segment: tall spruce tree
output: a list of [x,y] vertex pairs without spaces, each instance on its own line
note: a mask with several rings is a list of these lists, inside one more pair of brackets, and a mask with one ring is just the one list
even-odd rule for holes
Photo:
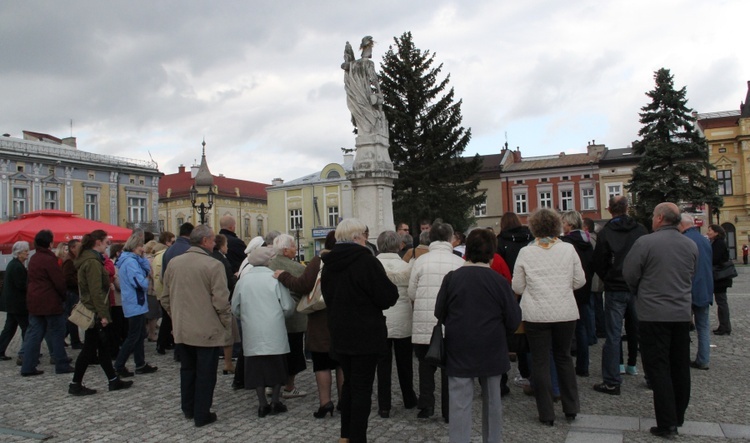
[[473,224],[473,207],[483,201],[483,195],[477,195],[478,180],[477,175],[481,167],[479,155],[469,160],[461,157],[471,137],[471,131],[462,127],[461,100],[454,102],[454,91],[452,87],[446,91],[451,76],[438,80],[443,64],[433,67],[436,55],[428,50],[422,51],[415,47],[410,31],[394,39],[395,46],[390,46],[382,61],[381,87],[384,97],[384,107],[390,130],[390,156],[399,175],[393,187],[394,215],[397,221],[406,221],[413,227],[417,227],[419,220],[441,218],[452,225],[457,230],[464,230]]
[[711,177],[709,171],[715,168],[709,163],[707,142],[697,131],[691,109],[687,107],[686,88],[674,89],[673,77],[668,69],[663,68],[655,72],[655,89],[645,94],[652,99],[651,103],[641,108],[640,121],[643,125],[639,132],[640,140],[633,143],[635,153],[641,155],[640,163],[634,170],[628,189],[634,196],[635,217],[649,226],[649,220],[655,206],[662,202],[670,202],[687,205],[697,205],[708,204],[712,209],[719,208],[724,202],[718,194],[717,181]]

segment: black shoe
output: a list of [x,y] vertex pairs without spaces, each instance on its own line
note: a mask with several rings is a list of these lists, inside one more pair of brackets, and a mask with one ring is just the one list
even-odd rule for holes
[[240,390],[245,388],[245,387],[244,383],[242,383],[234,381],[232,384],[232,389],[236,390]]
[[144,366],[135,369],[135,373],[138,374],[147,374],[156,372],[158,369],[158,367],[149,365],[150,364],[145,364]]
[[72,344],[71,347],[74,350],[79,350],[83,348],[83,343],[81,342],[76,342]]
[[80,396],[93,395],[98,391],[86,387],[80,383],[69,383],[69,389],[68,393],[75,396]]
[[156,348],[156,352],[161,355],[165,355],[166,354],[166,350],[162,347],[157,346]]
[[0,360],[3,361],[7,361],[12,359],[12,357],[9,357],[5,355],[0,355]]
[[541,423],[547,426],[553,427],[554,425],[554,420],[540,420]]
[[424,419],[431,418],[434,414],[434,409],[433,407],[430,407],[426,408],[420,409],[420,411],[417,415],[417,418]]
[[501,392],[500,390],[501,396],[502,397],[504,397],[510,394],[511,392],[510,388],[506,385],[502,385],[504,386],[501,386]]
[[117,374],[120,378],[126,378],[134,376],[134,373],[130,371],[125,367],[116,370]]
[[717,329],[713,331],[714,335],[721,336],[727,335],[731,335],[731,331]]
[[55,373],[58,374],[64,374],[71,373],[75,372],[75,370],[72,366],[68,365],[68,366],[60,370],[56,370]]
[[276,415],[278,414],[287,412],[288,410],[287,406],[280,402],[276,402],[271,404],[271,415]]
[[265,404],[267,405],[258,408],[258,417],[261,418],[266,417],[271,411],[271,405],[269,404]]
[[672,426],[667,428],[661,428],[657,426],[650,428],[650,433],[656,436],[667,438],[678,435],[678,431],[676,426]]
[[577,415],[576,413],[565,413],[565,417],[567,421],[572,421],[576,419]]
[[196,422],[195,425],[197,427],[202,427],[215,422],[217,421],[217,414],[213,412],[212,411],[209,415],[208,419],[204,422]]
[[582,377],[589,377],[590,375],[588,371],[584,371],[582,370],[576,369],[576,375]]
[[329,401],[326,405],[319,407],[318,411],[313,413],[314,417],[317,418],[325,418],[325,417],[329,412],[332,418],[333,417],[334,407],[334,406],[333,402]]
[[598,392],[604,393],[612,395],[620,395],[620,385],[609,385],[603,382],[602,383],[593,385],[593,389]]
[[697,363],[697,361],[691,361],[690,366],[692,368],[693,368],[701,370],[709,370],[709,367],[706,365],[702,365]]
[[385,410],[380,410],[378,411],[378,415],[382,418],[389,418],[390,414],[390,410],[388,409],[383,409]]
[[130,388],[133,384],[133,381],[122,381],[119,377],[114,380],[110,381],[108,385],[109,391],[113,391],[122,390]]
[[31,372],[25,373],[22,372],[21,375],[25,377],[31,376],[35,376],[40,375],[44,373],[44,371],[38,370],[36,369]]
[[194,418],[194,413],[192,412],[184,412],[183,410],[183,413],[186,419],[191,420],[195,419]]

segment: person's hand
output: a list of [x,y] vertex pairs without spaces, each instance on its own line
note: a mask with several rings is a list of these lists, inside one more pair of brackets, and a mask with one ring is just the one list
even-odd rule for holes
[[102,317],[101,322],[102,327],[106,327],[109,323],[107,319]]
[[276,270],[273,275],[273,278],[278,279],[279,276],[286,271],[280,270]]

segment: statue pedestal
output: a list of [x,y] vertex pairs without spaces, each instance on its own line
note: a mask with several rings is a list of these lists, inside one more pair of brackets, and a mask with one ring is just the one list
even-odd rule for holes
[[353,170],[347,173],[347,177],[352,183],[354,194],[353,216],[366,224],[369,228],[371,242],[375,243],[378,235],[385,230],[394,230],[392,195],[393,182],[398,176],[389,157],[387,138],[379,135],[365,135],[357,137],[356,142],[357,151],[353,165]]

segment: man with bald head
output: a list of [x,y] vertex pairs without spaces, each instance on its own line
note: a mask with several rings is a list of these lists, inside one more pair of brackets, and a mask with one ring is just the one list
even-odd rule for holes
[[689,334],[692,298],[692,281],[699,255],[696,243],[680,233],[678,229],[681,219],[678,207],[673,203],[661,203],[654,208],[652,225],[653,233],[641,237],[634,243],[623,264],[623,276],[631,292],[635,295],[639,324],[641,354],[645,371],[653,388],[653,399],[657,426],[650,428],[652,434],[664,437],[670,437],[678,434],[677,427],[683,424],[690,396],[690,339]]
[[226,235],[228,250],[226,256],[232,268],[232,271],[236,274],[239,270],[242,263],[246,257],[245,251],[246,245],[243,240],[238,237],[235,232],[236,228],[236,220],[230,215],[226,215],[220,218],[220,229],[219,234]]

